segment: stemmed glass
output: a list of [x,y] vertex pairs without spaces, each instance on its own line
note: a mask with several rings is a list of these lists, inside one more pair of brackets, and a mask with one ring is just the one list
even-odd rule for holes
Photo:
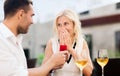
[[104,67],[108,62],[109,61],[107,49],[102,49],[98,50],[98,52],[97,63],[101,66],[102,70],[102,76],[104,76]]
[[75,60],[75,64],[78,65],[76,66],[80,68],[81,72],[80,76],[84,75],[83,74],[83,68],[87,65],[88,61],[86,54],[87,53],[84,53],[82,54],[78,57],[79,58]]

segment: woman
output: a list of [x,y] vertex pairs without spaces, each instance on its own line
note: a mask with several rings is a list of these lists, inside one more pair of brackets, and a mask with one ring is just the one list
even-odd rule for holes
[[59,50],[61,44],[63,44],[67,45],[67,50],[69,53],[68,58],[66,60],[67,62],[63,65],[56,67],[54,69],[53,75],[56,76],[80,76],[81,71],[79,69],[75,64],[75,61],[80,57],[82,56],[80,55],[86,54],[88,54],[84,56],[87,58],[87,62],[88,62],[86,66],[83,70],[83,74],[86,76],[90,76],[92,72],[93,68],[92,62],[89,55],[89,50],[86,42],[82,35],[81,30],[81,25],[78,17],[77,14],[70,10],[64,10],[64,11],[58,14],[54,22],[54,24],[55,36],[49,40],[49,42],[47,44],[45,51],[45,57],[43,63],[47,61],[51,56],[53,54],[61,50]]

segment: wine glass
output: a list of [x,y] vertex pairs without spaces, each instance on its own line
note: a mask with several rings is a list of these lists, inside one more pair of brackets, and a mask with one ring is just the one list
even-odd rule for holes
[[102,49],[98,50],[98,52],[97,63],[101,66],[102,70],[102,76],[104,76],[104,67],[108,62],[109,61],[107,49]]
[[84,75],[83,74],[83,70],[84,68],[87,64],[88,63],[88,59],[86,53],[82,53],[79,57],[78,55],[78,59],[75,60],[75,65],[76,63],[77,67],[79,67],[81,71],[81,75],[80,76]]

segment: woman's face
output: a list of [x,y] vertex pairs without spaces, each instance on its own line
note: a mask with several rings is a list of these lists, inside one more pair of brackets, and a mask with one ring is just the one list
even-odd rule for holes
[[70,34],[71,38],[74,34],[74,25],[73,21],[71,21],[68,17],[64,16],[60,16],[57,20],[57,26],[58,34],[62,31],[66,31]]

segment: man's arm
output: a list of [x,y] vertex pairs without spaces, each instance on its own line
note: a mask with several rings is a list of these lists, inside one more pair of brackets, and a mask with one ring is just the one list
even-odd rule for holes
[[66,51],[62,51],[64,52],[60,52],[52,55],[52,56],[47,62],[43,64],[39,67],[38,68],[34,68],[28,69],[29,75],[30,76],[47,76],[47,75],[49,72],[51,70],[55,67],[61,65],[63,65],[65,63],[66,59],[64,58],[67,56],[63,55],[68,52]]

